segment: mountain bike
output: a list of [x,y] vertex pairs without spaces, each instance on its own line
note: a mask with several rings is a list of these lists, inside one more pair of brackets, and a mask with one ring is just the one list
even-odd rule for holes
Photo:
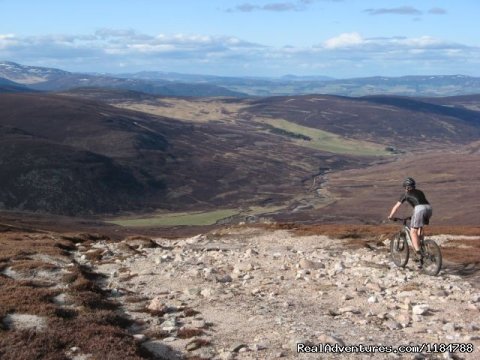
[[[405,218],[392,218],[392,221],[402,221],[403,223],[402,229],[397,233],[391,241],[390,246],[391,257],[396,266],[404,268],[409,260],[410,252],[410,246],[413,250],[413,245],[410,233],[410,226],[407,224],[411,217]],[[439,273],[442,265],[442,257],[440,248],[436,243],[436,242],[430,239],[426,239],[422,236],[420,240],[421,249],[420,252],[423,257],[423,261],[422,272],[428,275],[435,276]],[[420,256],[414,251],[412,251],[415,261],[421,261]]]

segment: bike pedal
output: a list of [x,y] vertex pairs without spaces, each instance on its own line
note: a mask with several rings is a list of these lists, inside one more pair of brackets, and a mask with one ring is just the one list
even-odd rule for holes
[[415,258],[414,261],[416,264],[417,268],[421,269],[422,268],[423,268],[424,261],[423,258]]

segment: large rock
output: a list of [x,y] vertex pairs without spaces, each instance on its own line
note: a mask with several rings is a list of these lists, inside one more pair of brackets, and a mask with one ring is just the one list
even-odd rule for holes
[[353,307],[349,306],[345,307],[343,307],[338,309],[338,313],[343,314],[350,313],[357,314],[361,313],[359,312],[361,311]]
[[159,246],[159,245],[150,238],[142,236],[130,236],[132,237],[127,237],[123,242],[132,248],[139,250],[139,249],[146,248],[155,248]]
[[29,330],[42,331],[47,328],[47,320],[45,317],[41,317],[36,315],[26,314],[19,314],[13,313],[15,314],[9,314],[4,317],[3,322],[7,329],[14,330]]
[[177,309],[175,307],[166,305],[163,301],[161,297],[155,297],[155,298],[151,300],[150,304],[146,308],[152,312],[159,313],[168,313],[175,312]]
[[337,344],[341,346],[345,346],[345,344],[343,340],[337,336],[326,334],[321,334],[318,339],[319,343],[327,344],[325,343],[332,344]]
[[312,270],[321,269],[325,268],[325,265],[323,263],[311,261],[312,260],[302,259],[301,259],[299,263],[299,267],[306,270]]
[[402,328],[401,324],[393,320],[387,320],[384,324],[388,329],[393,330],[397,330]]
[[426,304],[420,304],[412,307],[412,313],[415,315],[425,315],[429,310],[429,306]]
[[156,358],[165,359],[179,359],[183,358],[182,354],[174,350],[169,346],[165,345],[163,341],[157,340],[153,340],[151,341],[147,341],[142,344],[142,348],[143,347],[153,354]]

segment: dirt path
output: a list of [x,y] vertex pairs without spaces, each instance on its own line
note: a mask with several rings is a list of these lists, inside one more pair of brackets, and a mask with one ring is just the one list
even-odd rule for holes
[[[375,354],[375,358],[430,359],[445,358],[478,359],[480,355],[480,291],[449,267],[435,278],[421,274],[409,264],[406,269],[396,269],[389,260],[386,246],[375,245],[354,250],[346,245],[352,240],[333,240],[323,236],[294,236],[291,232],[246,228],[218,230],[214,233],[178,240],[154,239],[155,244],[147,240],[131,239],[119,243],[97,242],[88,252],[102,253],[102,260],[91,263],[84,252],[78,254],[79,261],[89,264],[108,277],[101,285],[110,289],[136,323],[130,330],[144,347],[157,354],[159,358],[176,359],[186,358],[207,359],[261,359],[292,358],[319,359],[339,358],[329,354],[297,354],[298,346],[329,343],[343,345],[383,345],[388,346],[432,344],[462,344],[461,349],[470,350],[469,344],[473,344],[475,352],[431,355],[425,351],[414,354]],[[343,354],[341,359],[359,359],[368,355]]]

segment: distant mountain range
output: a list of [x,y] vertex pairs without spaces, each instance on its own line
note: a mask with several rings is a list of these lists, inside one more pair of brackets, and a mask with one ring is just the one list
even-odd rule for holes
[[279,82],[302,81],[328,81],[335,80],[334,78],[326,76],[306,76],[286,75],[279,78],[246,76],[247,77],[232,77],[194,74],[186,74],[171,72],[149,71],[141,71],[143,72],[131,73],[124,73],[115,75],[111,75],[117,77],[150,80],[159,80],[178,81],[192,83],[198,83],[202,82],[206,83],[210,82],[215,83],[234,84],[236,83],[245,84],[253,82],[257,82],[260,84],[264,83]]
[[[235,97],[322,94],[326,94],[356,97],[371,95],[391,95],[437,97],[480,94],[480,78],[460,75],[414,76],[392,77],[376,77],[345,79],[335,79],[325,76],[304,76],[286,75],[280,78],[248,77],[231,77],[148,71],[126,74],[75,73],[53,68],[26,66],[11,62],[0,62],[0,92],[18,92],[30,89],[40,91],[63,91],[72,89],[90,87],[131,90],[150,94],[168,96],[209,97]],[[2,84],[8,80],[9,84]]]
[[131,90],[151,94],[170,96],[186,96],[199,97],[219,96],[240,97],[247,95],[212,84],[191,84],[158,79],[147,80],[131,78],[124,78],[106,75],[77,73],[74,73],[52,68],[26,66],[11,62],[0,62],[0,77],[15,83],[10,85],[25,86],[32,90],[43,91],[60,91],[86,87],[106,88]]

